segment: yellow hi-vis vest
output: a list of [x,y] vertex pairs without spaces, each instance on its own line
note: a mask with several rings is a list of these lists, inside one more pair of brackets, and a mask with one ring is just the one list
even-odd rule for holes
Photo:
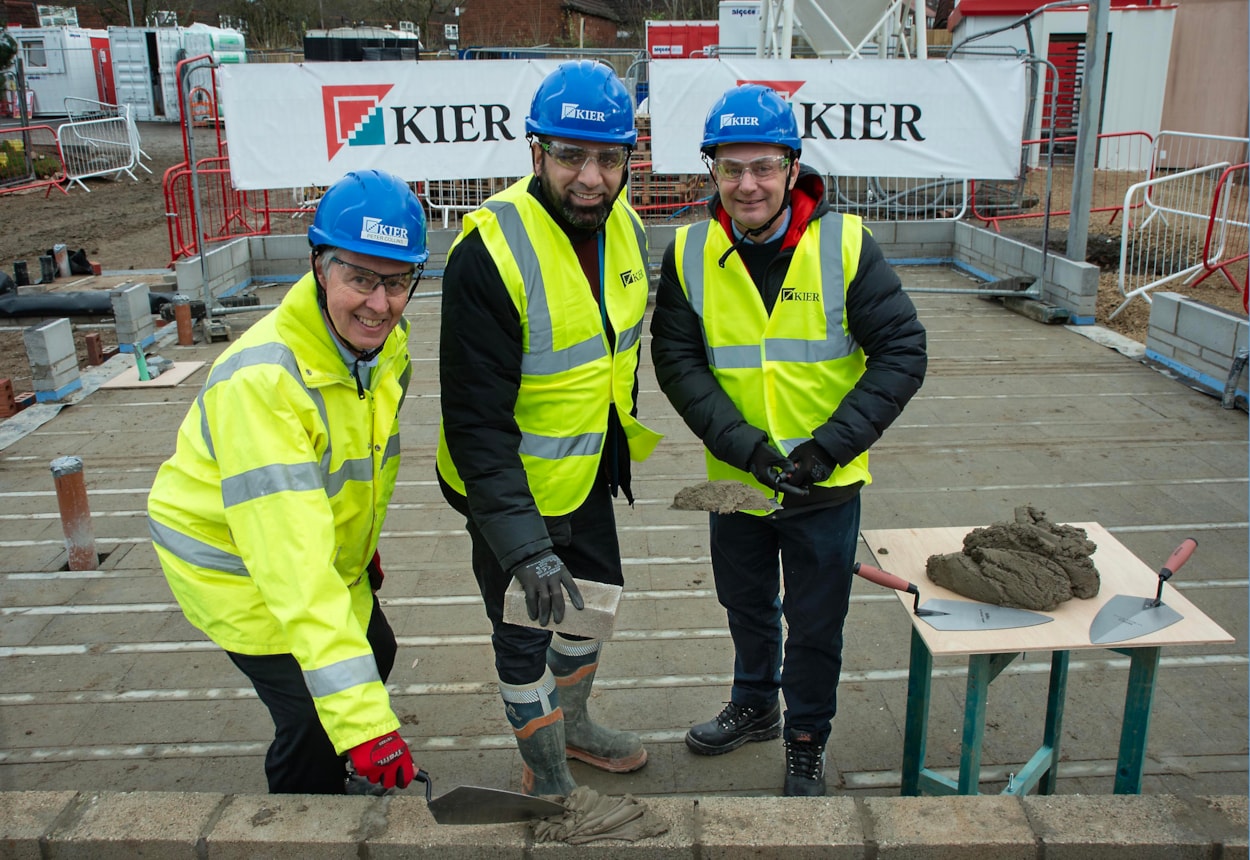
[[[465,228],[455,244],[476,229],[497,266],[521,321],[523,357],[514,417],[521,433],[520,456],[534,500],[542,516],[569,514],[585,501],[597,473],[608,427],[608,406],[613,406],[626,436],[631,460],[646,460],[662,437],[633,418],[633,388],[638,366],[643,321],[648,299],[645,231],[637,214],[619,198],[606,223],[602,292],[607,316],[616,334],[615,348],[609,343],[601,314],[576,255],[564,232],[528,191],[528,177],[487,200],[482,208],[465,217]],[[445,482],[462,495],[466,489],[447,448],[445,432],[441,422],[436,465]]]
[[[857,271],[862,242],[862,221],[858,216],[830,214],[810,222],[799,241],[771,315],[739,254],[730,254],[722,270],[718,262],[732,245],[725,231],[716,222],[706,221],[677,230],[674,259],[682,288],[702,324],[710,367],[718,382],[750,424],[767,432],[773,446],[785,454],[812,437],[813,429],[825,423],[865,371],[865,355],[848,330],[845,294]],[[834,471],[820,486],[844,486],[858,482],[871,483],[867,451]],[[709,480],[732,479],[765,490],[751,475],[719,460],[705,450]]]

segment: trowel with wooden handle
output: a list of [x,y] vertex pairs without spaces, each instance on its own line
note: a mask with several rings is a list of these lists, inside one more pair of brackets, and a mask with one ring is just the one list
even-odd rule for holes
[[1089,632],[1091,644],[1104,644],[1134,639],[1165,628],[1181,620],[1183,616],[1177,611],[1162,602],[1163,584],[1186,563],[1198,545],[1195,539],[1187,538],[1174,550],[1158,573],[1158,585],[1154,598],[1120,594],[1110,599],[1099,611],[1091,623]]
[[912,613],[936,629],[946,631],[971,631],[1005,629],[1034,626],[1052,621],[1053,617],[1030,611],[972,601],[932,599],[921,606],[919,590],[913,583],[871,565],[856,563],[853,569],[854,573],[876,584],[914,595]]

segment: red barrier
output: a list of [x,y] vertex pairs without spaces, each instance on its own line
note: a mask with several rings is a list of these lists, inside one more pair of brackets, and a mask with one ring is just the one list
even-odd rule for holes
[[[14,139],[19,135],[24,150],[26,142],[30,140],[33,132],[37,132],[47,141],[31,146],[32,154],[36,146],[46,149],[54,149],[54,152],[43,152],[42,157],[55,157],[58,163],[58,170],[52,175],[41,180],[31,172],[25,176],[15,178],[11,184],[0,183],[0,194],[46,187],[45,197],[49,196],[52,189],[56,188],[64,194],[68,194],[67,172],[64,158],[56,130],[46,125],[33,125],[31,126],[12,126],[0,128],[0,135],[5,139]],[[8,152],[5,156],[12,157],[14,153]]]

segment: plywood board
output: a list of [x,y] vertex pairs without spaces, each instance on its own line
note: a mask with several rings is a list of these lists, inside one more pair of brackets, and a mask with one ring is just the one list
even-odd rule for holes
[[[1164,586],[1162,600],[1182,615],[1182,620],[1162,630],[1124,642],[1096,645],[1089,641],[1089,626],[1100,609],[1113,597],[1122,594],[1153,598],[1158,584],[1157,568],[1148,567],[1098,523],[1072,523],[1084,529],[1098,548],[1092,558],[1102,580],[1099,595],[1089,599],[1073,598],[1047,614],[1054,621],[1030,627],[982,631],[945,631],[934,629],[912,613],[912,594],[895,592],[904,609],[934,656],[996,653],[1230,643],[1236,640],[1168,583]],[[947,528],[865,530],[862,535],[874,557],[874,564],[915,584],[919,588],[921,606],[928,599],[968,600],[963,596],[930,582],[924,570],[929,556],[962,551],[963,537],[976,526]]]
[[133,365],[129,366],[117,376],[106,382],[102,383],[100,387],[106,389],[157,388],[174,387],[180,383],[206,363],[202,361],[193,361],[189,362],[175,362],[172,368],[163,372],[155,378],[145,381],[139,380],[137,367]]

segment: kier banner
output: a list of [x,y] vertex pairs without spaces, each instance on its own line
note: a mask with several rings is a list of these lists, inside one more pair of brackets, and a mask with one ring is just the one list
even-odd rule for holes
[[223,65],[218,68],[223,116],[227,132],[232,180],[236,188],[246,190],[331,184],[350,170],[381,168],[408,181],[522,176],[531,172],[529,150],[525,143],[525,121],[535,89],[560,61],[491,60],[431,62],[369,62]]
[[1018,175],[1026,104],[1025,65],[1017,60],[762,60],[747,57],[716,60],[651,61],[649,95],[655,172],[663,173],[703,173],[699,149],[706,113],[727,89],[746,82],[770,85],[792,104],[803,146],[802,161],[823,174],[846,176],[913,177],[941,179],[1012,179]]

